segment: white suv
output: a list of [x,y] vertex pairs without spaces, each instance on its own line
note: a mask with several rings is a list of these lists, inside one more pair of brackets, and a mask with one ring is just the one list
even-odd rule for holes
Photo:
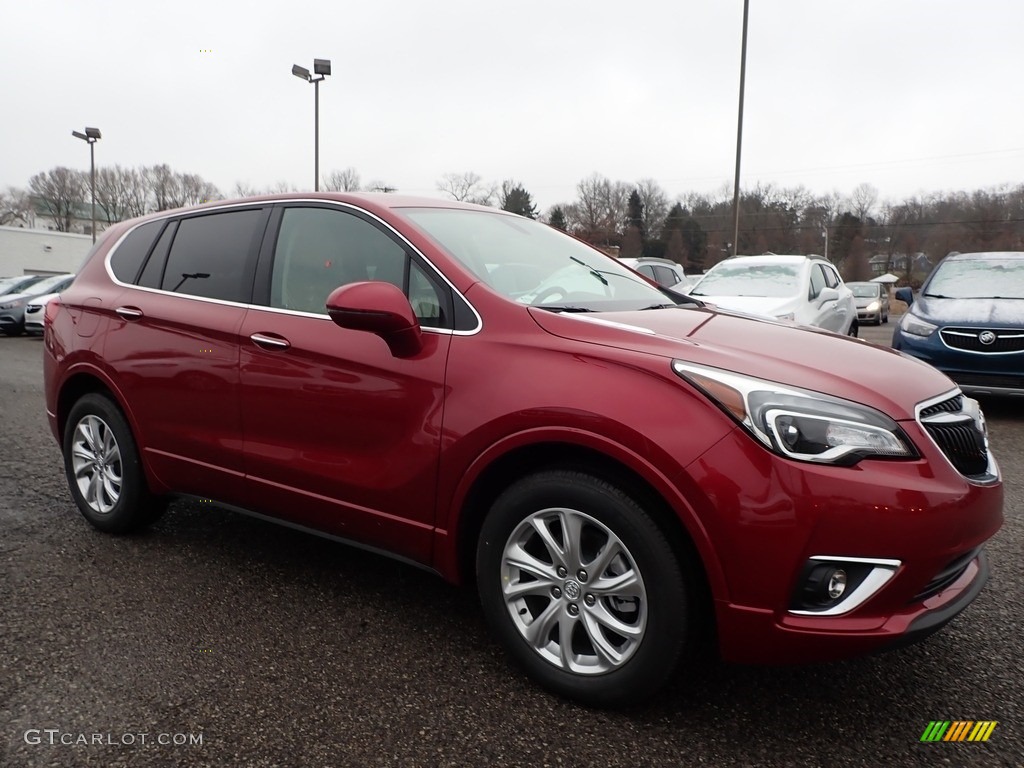
[[661,286],[679,292],[684,292],[695,281],[691,278],[687,277],[682,266],[677,262],[667,259],[648,257],[644,258],[624,258],[618,259],[621,263],[651,279]]
[[769,254],[757,256],[740,256],[729,258],[713,266],[688,292],[694,296],[723,308],[817,327],[856,337],[858,330],[856,303],[851,290],[845,284],[833,264],[820,258],[806,256]]

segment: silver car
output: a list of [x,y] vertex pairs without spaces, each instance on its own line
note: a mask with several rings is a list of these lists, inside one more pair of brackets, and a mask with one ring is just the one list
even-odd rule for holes
[[890,307],[890,301],[887,287],[881,283],[875,282],[848,282],[847,285],[853,293],[856,305],[858,319],[861,324],[868,323],[880,325],[888,322]]

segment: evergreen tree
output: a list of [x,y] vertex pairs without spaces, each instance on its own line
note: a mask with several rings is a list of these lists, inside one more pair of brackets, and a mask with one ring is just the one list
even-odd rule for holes
[[533,219],[537,218],[538,212],[530,194],[520,183],[511,180],[507,180],[502,183],[500,199],[500,208],[507,211]]
[[646,233],[644,230],[644,214],[643,205],[638,190],[634,189],[629,196],[627,206],[626,229],[635,228],[640,238],[641,244],[646,238]]
[[562,231],[567,231],[567,223],[564,208],[561,206],[555,206],[551,211],[549,215],[549,225]]

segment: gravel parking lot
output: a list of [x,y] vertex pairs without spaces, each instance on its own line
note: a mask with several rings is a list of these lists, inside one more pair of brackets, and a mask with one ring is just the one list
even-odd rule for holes
[[[842,663],[794,668],[711,665],[675,682],[669,691],[642,708],[619,712],[593,711],[553,698],[513,671],[486,632],[474,596],[410,566],[196,502],[178,503],[145,535],[117,538],[92,531],[77,512],[66,489],[57,447],[46,426],[42,395],[40,339],[0,338],[0,410],[6,438],[0,473],[0,766],[868,766],[891,765],[1024,766],[1024,524],[1024,407],[1008,401],[983,402],[1006,487],[1006,524],[989,548],[993,576],[978,601],[942,632],[918,646]],[[921,734],[931,720],[999,721],[986,743],[921,743]],[[891,325],[864,329],[861,337],[887,344]]]

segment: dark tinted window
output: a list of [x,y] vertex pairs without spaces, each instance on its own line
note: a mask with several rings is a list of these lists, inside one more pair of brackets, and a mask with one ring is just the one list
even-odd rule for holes
[[637,271],[646,276],[652,279],[656,279],[653,266],[647,265],[641,265],[636,267]]
[[166,228],[157,243],[145,265],[138,281],[139,286],[153,288],[159,288],[162,281],[167,255],[177,227],[177,222],[171,222]]
[[161,285],[161,289],[192,295],[246,303],[251,295],[253,260],[264,217],[263,210],[241,210],[194,217],[181,220],[168,258]]
[[822,269],[824,270],[826,283],[828,287],[837,288],[840,283],[840,279],[835,270],[830,267],[822,265]]
[[134,283],[144,261],[161,229],[164,224],[163,220],[145,224],[135,229],[123,240],[110,257],[110,266],[116,278],[124,283]]

